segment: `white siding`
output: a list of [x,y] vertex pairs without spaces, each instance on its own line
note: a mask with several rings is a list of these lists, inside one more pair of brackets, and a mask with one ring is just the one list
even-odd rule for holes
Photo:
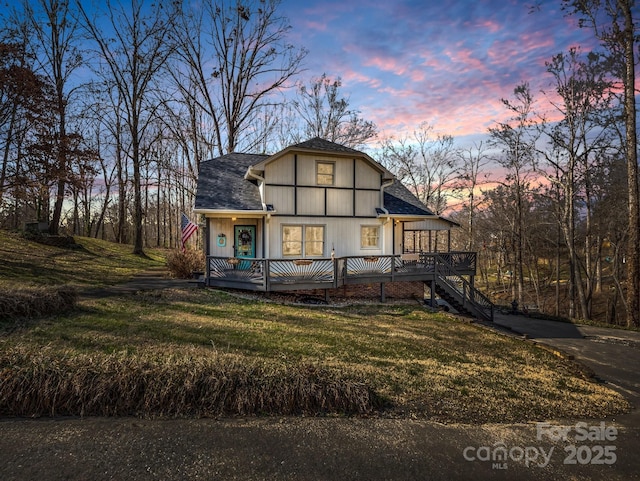
[[[233,256],[234,232],[231,219],[220,219],[210,218],[209,220],[210,236],[210,247],[209,251],[212,256]],[[225,234],[226,244],[224,247],[219,247],[217,243],[218,234]]]
[[375,216],[376,214],[375,208],[381,206],[380,197],[380,191],[356,191],[356,203],[355,216]]
[[295,187],[273,186],[267,185],[265,188],[265,203],[273,205],[276,211],[280,214],[294,214],[295,212],[294,207],[295,203],[294,199]]
[[371,166],[371,165],[360,159],[356,159],[356,188],[370,188],[379,189],[381,186],[381,174]]
[[337,189],[327,189],[327,215],[332,216],[354,216],[353,205],[353,190]]
[[[270,258],[282,258],[281,226],[285,224],[308,225],[325,225],[325,240],[324,257],[330,257],[332,245],[334,247],[336,256],[383,255],[392,253],[392,222],[383,223],[377,219],[334,218],[330,217],[321,218],[313,217],[290,217],[272,217],[268,223]],[[360,244],[360,231],[362,225],[381,225],[381,244],[379,249],[361,249]]]
[[297,160],[297,185],[312,186],[316,185],[316,160],[321,160],[313,157],[302,155],[298,155]]
[[335,159],[336,163],[336,167],[335,171],[336,173],[335,183],[335,187],[346,187],[350,188],[353,187],[353,159],[349,158],[345,158],[343,159]]
[[427,219],[422,221],[412,222],[406,222],[404,225],[404,230],[451,230],[451,224],[443,220],[436,218],[432,219]]
[[[261,219],[237,219],[234,221],[228,218],[208,218],[210,231],[210,247],[209,252],[211,256],[224,257],[232,257],[234,254],[234,225],[252,225],[256,226],[256,257],[262,257],[262,223]],[[226,240],[226,244],[223,248],[218,246],[218,234],[225,233]]]
[[[403,253],[403,227],[401,222],[395,223],[394,221],[394,226],[395,234],[394,238],[395,242],[395,252],[399,254]],[[389,223],[391,224],[391,220]],[[392,242],[394,241],[390,241],[390,243]]]
[[270,163],[265,166],[264,178],[267,184],[277,184],[294,185],[294,159],[293,155],[289,154]]
[[314,186],[317,184],[316,179],[316,164],[318,161],[323,162],[333,163],[335,167],[334,187],[353,187],[353,159],[349,158],[342,158],[323,156],[298,155],[297,168],[298,172],[298,176],[297,180],[299,185],[310,186]]
[[316,188],[306,187],[304,188],[298,188],[297,195],[297,202],[298,204],[297,215],[324,215],[325,203],[325,188]]

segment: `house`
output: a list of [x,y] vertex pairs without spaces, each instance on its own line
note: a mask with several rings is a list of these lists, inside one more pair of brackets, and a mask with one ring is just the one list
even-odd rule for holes
[[[232,153],[201,163],[194,212],[204,216],[207,265],[205,279],[206,285],[266,291],[313,289],[333,290],[346,286],[379,285],[381,297],[385,297],[385,288],[399,282],[413,282],[422,288],[426,282],[435,289],[435,271],[442,262],[451,263],[450,231],[456,224],[431,212],[383,166],[365,153],[317,137],[288,147],[273,155]],[[456,271],[472,289],[475,272],[475,253],[454,253],[460,267],[466,262],[464,272]],[[448,240],[442,249],[443,236]]]

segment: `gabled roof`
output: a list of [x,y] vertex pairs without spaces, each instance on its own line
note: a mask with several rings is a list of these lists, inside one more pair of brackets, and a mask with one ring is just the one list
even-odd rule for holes
[[263,160],[269,156],[252,154],[232,153],[218,158],[203,162],[200,165],[195,202],[195,210],[246,210],[251,211],[264,210],[258,187],[254,182],[243,179],[248,167]]
[[288,148],[318,151],[348,153],[360,155],[366,155],[359,151],[340,144],[335,143],[319,137],[315,137],[306,141],[293,145]]
[[335,143],[318,137],[316,137],[306,141],[286,147],[285,149],[272,155],[267,157],[262,161],[252,166],[252,169],[259,172],[264,170],[265,165],[277,159],[290,152],[302,152],[333,155],[349,155],[363,159],[378,170],[383,175],[383,179],[389,180],[394,177],[392,173],[382,165],[365,153],[340,144]]
[[265,163],[275,159],[287,152],[294,151],[323,152],[335,154],[348,154],[360,157],[377,166],[387,181],[394,180],[384,187],[384,209],[376,208],[377,214],[382,217],[387,215],[408,220],[416,220],[428,218],[439,219],[457,225],[455,223],[442,218],[432,212],[398,180],[392,177],[389,171],[365,154],[356,150],[319,138],[315,138],[289,147],[275,155],[232,153],[201,163],[195,201],[195,210],[200,212],[213,211],[221,211],[229,213],[251,212],[252,213],[273,211],[273,206],[263,206],[258,185],[252,174],[253,169],[259,171],[264,168]]

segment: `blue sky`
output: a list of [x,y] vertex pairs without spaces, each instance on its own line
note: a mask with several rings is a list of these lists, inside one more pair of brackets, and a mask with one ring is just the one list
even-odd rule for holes
[[578,44],[586,51],[595,44],[591,29],[578,29],[577,19],[563,15],[560,0],[487,0],[465,1],[394,0],[380,1],[354,0],[283,0],[280,11],[290,19],[292,28],[290,40],[309,49],[304,77],[326,75],[343,78],[343,94],[349,95],[351,107],[359,109],[365,119],[374,121],[384,135],[399,135],[412,131],[424,120],[440,131],[458,138],[484,135],[489,127],[506,115],[499,99],[510,97],[515,86],[523,81],[529,81],[533,92],[542,102],[541,89],[548,89],[551,80],[545,73],[545,63],[554,55]]
[[544,104],[540,90],[550,88],[550,78],[545,72],[545,63],[554,55],[579,44],[586,52],[595,45],[592,30],[578,28],[576,18],[566,16],[561,10],[561,0],[281,0],[280,13],[288,18],[292,27],[288,40],[309,50],[305,63],[306,71],[298,78],[306,82],[325,73],[331,78],[342,78],[342,93],[350,98],[350,107],[360,110],[363,118],[377,123],[382,137],[409,134],[423,122],[431,123],[438,132],[453,135],[457,140],[485,138],[488,127],[505,118],[506,112],[499,99],[509,98],[517,84],[528,80],[536,97]]

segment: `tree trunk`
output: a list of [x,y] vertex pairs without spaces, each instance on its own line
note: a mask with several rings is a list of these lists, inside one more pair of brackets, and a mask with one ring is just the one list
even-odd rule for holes
[[635,83],[634,28],[631,7],[632,0],[620,0],[618,4],[622,7],[625,23],[625,27],[622,33],[624,39],[625,73],[624,83],[625,105],[626,154],[627,162],[629,219],[629,235],[627,253],[627,327],[640,326],[640,198],[638,180],[635,91]]

